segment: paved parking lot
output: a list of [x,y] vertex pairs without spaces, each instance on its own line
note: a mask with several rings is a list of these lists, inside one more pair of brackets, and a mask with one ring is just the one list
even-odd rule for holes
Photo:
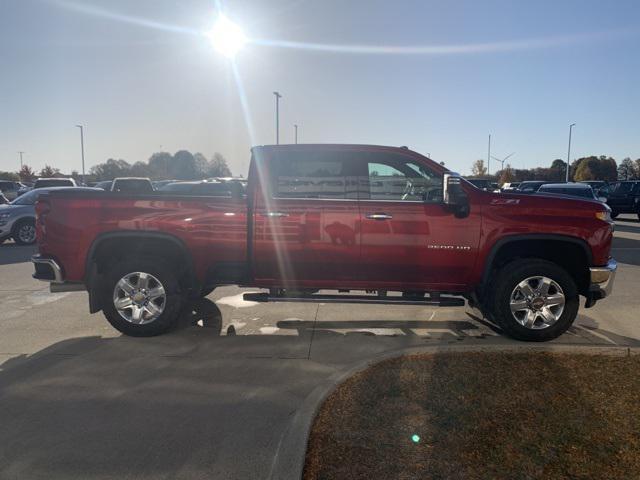
[[[88,315],[85,292],[50,294],[44,284],[31,279],[32,267],[28,260],[34,250],[5,243],[0,251],[0,478],[268,478],[275,453],[288,422],[304,398],[323,380],[345,366],[382,352],[420,345],[514,343],[500,335],[472,310],[322,304],[257,304],[243,301],[240,288],[222,288],[190,306],[178,332],[144,340],[122,337],[99,315]],[[591,309],[582,311],[574,327],[555,343],[640,346],[639,292],[640,282],[640,225],[634,217],[624,215],[618,221],[613,254],[620,264],[613,297]]]

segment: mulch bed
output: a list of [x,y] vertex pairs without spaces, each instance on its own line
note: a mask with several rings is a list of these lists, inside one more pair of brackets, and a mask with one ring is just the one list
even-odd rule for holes
[[326,400],[315,420],[309,442],[304,475],[305,480],[344,479],[640,479],[640,355],[626,357],[537,353],[444,353],[411,356],[385,361],[348,379]]

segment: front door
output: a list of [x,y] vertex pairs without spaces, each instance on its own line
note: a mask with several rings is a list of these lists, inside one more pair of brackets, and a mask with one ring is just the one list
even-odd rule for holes
[[307,148],[301,146],[296,149],[289,147],[280,151],[275,150],[270,157],[263,160],[267,168],[261,182],[263,187],[257,195],[254,210],[254,237],[253,260],[255,281],[261,286],[332,287],[348,285],[359,277],[360,240],[358,230],[359,213],[355,178],[351,174],[353,163],[346,152],[331,149]]
[[458,289],[466,283],[477,255],[480,231],[480,214],[472,209],[471,214],[465,218],[456,218],[442,203],[442,176],[430,169],[427,162],[413,156],[392,152],[364,152],[360,162],[360,182],[365,184],[365,197],[360,201],[361,221],[361,247],[362,271],[365,279],[381,288],[404,290]]

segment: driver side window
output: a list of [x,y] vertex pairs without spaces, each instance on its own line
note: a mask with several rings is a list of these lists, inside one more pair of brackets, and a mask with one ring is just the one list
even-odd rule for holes
[[407,157],[401,156],[375,153],[370,156],[379,158],[369,158],[367,163],[368,177],[367,181],[370,200],[381,200],[404,201],[437,203],[442,201],[442,176],[432,171],[423,165]]

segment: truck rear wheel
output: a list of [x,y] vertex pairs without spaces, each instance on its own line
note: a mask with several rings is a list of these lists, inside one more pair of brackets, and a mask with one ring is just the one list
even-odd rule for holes
[[147,258],[126,258],[116,264],[107,272],[105,285],[103,313],[111,325],[122,333],[130,336],[143,337],[159,335],[169,330],[177,323],[181,309],[182,300],[177,279],[172,269],[160,260]]
[[548,341],[556,338],[565,332],[572,324],[576,318],[579,306],[579,296],[576,284],[570,274],[557,264],[541,259],[520,259],[503,266],[498,273],[492,289],[492,296],[489,300],[489,308],[495,320],[507,335],[515,339],[526,341]]

